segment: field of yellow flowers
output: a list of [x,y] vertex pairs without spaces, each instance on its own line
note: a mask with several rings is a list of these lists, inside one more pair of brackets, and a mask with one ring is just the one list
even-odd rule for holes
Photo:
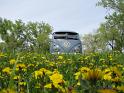
[[69,54],[71,55],[65,54],[48,54],[26,53],[18,53],[14,55],[12,55],[0,52],[0,93],[124,93],[124,60],[124,56],[121,55],[123,54],[117,53],[92,53],[87,55],[85,54]]

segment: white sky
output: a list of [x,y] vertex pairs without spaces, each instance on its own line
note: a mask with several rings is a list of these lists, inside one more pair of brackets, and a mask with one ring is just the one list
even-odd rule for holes
[[94,30],[98,28],[99,24],[104,21],[104,17],[107,13],[106,10],[101,7],[96,7],[96,2],[97,4],[98,0],[0,0],[0,17],[5,18],[12,20],[15,20],[20,19],[25,22],[32,21],[36,21],[40,22],[42,21],[48,23],[53,27],[54,31],[63,30],[69,30],[78,32],[83,35],[94,31]]

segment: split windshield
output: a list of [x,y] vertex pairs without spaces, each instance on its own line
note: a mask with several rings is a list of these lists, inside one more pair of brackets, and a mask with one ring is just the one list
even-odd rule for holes
[[79,37],[78,33],[74,32],[55,32],[53,35],[54,39],[69,39],[78,40],[79,38]]

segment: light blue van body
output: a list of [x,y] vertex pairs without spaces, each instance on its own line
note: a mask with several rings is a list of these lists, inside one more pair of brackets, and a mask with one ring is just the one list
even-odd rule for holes
[[67,31],[57,31],[52,34],[52,38],[50,46],[50,53],[82,53],[82,46],[81,41],[79,37],[79,34],[77,32]]

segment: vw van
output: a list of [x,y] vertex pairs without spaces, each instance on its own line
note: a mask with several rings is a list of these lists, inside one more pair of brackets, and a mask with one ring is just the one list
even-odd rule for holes
[[57,31],[52,33],[52,38],[50,46],[50,53],[82,53],[82,46],[81,41],[79,37],[79,34],[77,32],[67,31]]

